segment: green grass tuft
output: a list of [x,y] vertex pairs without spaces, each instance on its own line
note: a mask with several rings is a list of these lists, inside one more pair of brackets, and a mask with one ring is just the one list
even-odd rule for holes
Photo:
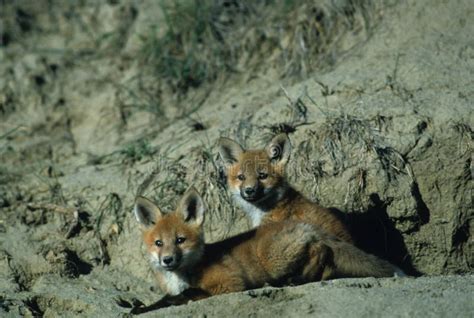
[[146,139],[141,139],[129,144],[125,146],[125,148],[121,150],[121,154],[125,156],[125,157],[133,162],[138,161],[146,157],[151,157],[155,152],[149,143]]

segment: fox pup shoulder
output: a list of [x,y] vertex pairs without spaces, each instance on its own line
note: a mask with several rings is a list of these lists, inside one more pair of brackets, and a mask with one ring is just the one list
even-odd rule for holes
[[228,186],[235,200],[249,216],[254,227],[273,221],[292,220],[305,222],[316,225],[344,241],[352,242],[352,237],[344,223],[330,210],[310,201],[287,183],[285,176],[285,167],[289,160],[291,149],[291,144],[286,134],[279,134],[272,139],[265,149],[251,150],[246,150],[236,142],[227,138],[219,138],[219,153],[225,164]]
[[[350,244],[342,241],[309,224],[294,221],[272,222],[242,234],[211,244],[205,244],[203,234],[203,225],[205,209],[202,199],[194,189],[190,189],[185,194],[174,212],[164,213],[153,203],[144,197],[137,198],[134,209],[134,214],[142,229],[145,244],[160,287],[165,294],[181,296],[189,290],[198,290],[177,304],[184,303],[191,299],[195,300],[218,294],[241,291],[261,287],[266,284],[277,285],[292,283],[301,283],[339,277],[373,276],[378,277],[393,276],[397,269],[389,263],[362,251]],[[167,300],[175,299],[171,296]]]

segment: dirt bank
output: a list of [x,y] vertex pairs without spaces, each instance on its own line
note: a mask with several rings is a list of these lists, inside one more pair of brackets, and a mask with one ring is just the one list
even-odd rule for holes
[[227,315],[338,316],[414,316],[421,313],[431,316],[468,316],[472,311],[474,251],[471,230],[473,226],[474,54],[474,8],[470,1],[368,1],[361,10],[352,12],[354,25],[345,29],[331,51],[325,52],[325,66],[304,77],[280,77],[280,70],[274,66],[205,83],[181,96],[160,85],[147,64],[138,60],[144,35],[163,21],[163,8],[151,1],[121,1],[68,3],[54,0],[49,8],[31,0],[2,3],[0,61],[0,312],[4,315],[117,315],[128,312],[130,307],[141,302],[148,304],[160,297],[147,264],[131,209],[135,194],[144,193],[165,209],[171,208],[181,193],[192,183],[200,190],[211,209],[206,223],[209,242],[243,230],[248,226],[242,212],[232,204],[222,181],[215,144],[218,136],[229,136],[250,147],[262,146],[274,132],[289,131],[293,149],[288,175],[296,187],[314,200],[342,211],[363,249],[387,259],[422,278],[344,280],[226,295],[178,308],[167,309],[161,314],[217,316]]

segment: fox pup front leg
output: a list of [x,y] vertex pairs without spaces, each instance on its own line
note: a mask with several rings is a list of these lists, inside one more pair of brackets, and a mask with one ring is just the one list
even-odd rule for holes
[[191,301],[195,301],[199,300],[204,299],[211,296],[210,294],[198,288],[190,288],[177,295],[167,295],[162,298],[158,301],[148,306],[144,306],[138,307],[133,308],[130,313],[133,314],[140,314],[160,309],[172,306],[177,306],[186,304]]
[[191,288],[184,290],[181,294],[177,295],[167,295],[160,300],[163,306],[162,308],[170,306],[176,306],[186,304],[190,301],[195,301],[207,298],[213,295],[199,288]]

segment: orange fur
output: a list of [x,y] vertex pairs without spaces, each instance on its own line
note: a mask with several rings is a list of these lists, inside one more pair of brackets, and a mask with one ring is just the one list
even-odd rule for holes
[[[288,138],[283,134],[275,137],[266,149],[254,150],[245,150],[234,141],[222,137],[219,142],[221,156],[226,163],[228,184],[231,192],[243,208],[250,216],[254,226],[274,221],[293,220],[313,224],[347,242],[352,242],[352,236],[343,222],[330,210],[320,206],[306,198],[287,183],[285,177],[285,166],[289,158],[290,147]],[[245,198],[245,190],[254,188],[256,192],[255,197]]]
[[[262,287],[266,284],[275,285],[294,283],[302,283],[338,277],[355,276],[392,276],[396,269],[390,264],[360,250],[348,243],[344,242],[312,225],[293,221],[271,222],[250,231],[213,244],[204,244],[202,228],[204,210],[202,200],[195,190],[188,190],[175,212],[163,214],[152,202],[144,198],[138,198],[135,207],[135,216],[142,226],[144,242],[152,259],[160,287],[165,293],[172,295],[157,303],[159,307],[182,303],[191,299],[195,300],[214,295]],[[168,267],[163,261],[167,256],[177,259],[172,267]]]

